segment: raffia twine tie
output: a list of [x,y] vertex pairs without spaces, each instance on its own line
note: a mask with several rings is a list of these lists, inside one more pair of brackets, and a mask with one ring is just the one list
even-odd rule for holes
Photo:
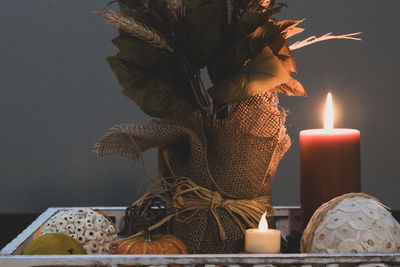
[[[243,199],[224,199],[219,192],[210,190],[206,188],[199,186],[189,179],[185,177],[174,177],[175,182],[169,182],[164,178],[149,188],[145,194],[132,205],[137,206],[142,206],[146,201],[156,196],[164,199],[168,208],[172,208],[174,212],[150,227],[149,230],[155,229],[174,218],[180,221],[184,221],[188,220],[202,210],[210,210],[217,223],[221,239],[226,241],[227,237],[219,216],[218,209],[224,209],[234,220],[244,233],[247,228],[243,221],[253,228],[255,228],[263,213],[267,211],[267,218],[273,216],[273,209],[271,205],[271,200],[269,196],[262,196],[251,200]],[[166,192],[171,193],[172,198],[168,198],[164,195],[160,195],[160,192]],[[187,216],[182,215],[188,212],[192,215]],[[140,232],[134,235],[142,234]]]

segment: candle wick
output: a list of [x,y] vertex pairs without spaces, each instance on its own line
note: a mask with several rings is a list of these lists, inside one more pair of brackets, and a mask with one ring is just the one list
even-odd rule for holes
[[325,111],[324,128],[327,129],[333,129],[334,116],[333,107],[332,94],[329,92],[327,96]]

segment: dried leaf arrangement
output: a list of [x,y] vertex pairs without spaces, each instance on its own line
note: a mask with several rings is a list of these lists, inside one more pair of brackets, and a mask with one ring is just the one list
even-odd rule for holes
[[[269,219],[273,216],[270,193],[273,179],[280,160],[290,146],[290,139],[284,126],[286,114],[278,105],[277,93],[298,96],[306,96],[304,88],[292,75],[297,72],[292,50],[327,39],[356,39],[357,33],[338,36],[327,34],[321,37],[313,36],[289,46],[285,40],[305,30],[298,25],[304,20],[290,20],[278,21],[271,17],[280,12],[286,5],[273,1],[255,0],[117,0],[121,12],[105,9],[96,12],[109,23],[120,30],[118,37],[112,40],[119,50],[117,55],[106,58],[123,89],[123,93],[132,100],[148,115],[158,118],[145,125],[121,125],[114,128],[96,144],[94,151],[97,156],[123,156],[136,160],[142,157],[142,152],[151,147],[158,147],[160,152],[160,177],[156,178],[153,186],[130,209],[130,218],[147,213],[146,207],[157,197],[165,204],[166,213],[163,219],[153,222],[149,229],[155,229],[168,222],[170,231],[184,241],[191,253],[231,253],[243,250],[244,229],[256,226],[265,210]],[[204,82],[207,75],[213,84],[207,89]]]
[[[180,113],[200,110],[207,119],[223,118],[229,115],[230,106],[254,95],[269,92],[276,92],[305,97],[306,92],[299,82],[291,75],[297,71],[292,51],[299,48],[319,41],[331,39],[360,39],[355,37],[358,33],[336,36],[329,33],[319,38],[313,36],[303,41],[295,43],[289,47],[286,42],[287,38],[302,32],[303,28],[297,27],[303,20],[291,20],[277,21],[271,17],[282,10],[286,5],[273,1],[243,0],[118,0],[121,13],[108,9],[96,12],[110,24],[121,30],[119,36],[112,41],[119,49],[119,53],[107,59],[123,88],[123,93],[135,102],[146,113],[151,116],[161,118]],[[210,88],[205,88],[203,81],[205,73],[201,69],[205,69],[213,84]]]

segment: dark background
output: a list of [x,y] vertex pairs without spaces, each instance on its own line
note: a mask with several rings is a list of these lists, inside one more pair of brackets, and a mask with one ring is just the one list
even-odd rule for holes
[[[136,190],[145,179],[145,174],[140,164],[123,158],[95,158],[91,151],[95,142],[113,126],[122,123],[145,123],[150,119],[120,93],[121,89],[104,58],[117,52],[110,40],[118,34],[115,29],[106,25],[95,15],[87,12],[104,7],[109,0],[2,0],[0,6],[0,214],[39,213],[51,206],[75,206],[130,205],[139,195]],[[297,77],[303,84],[309,94],[307,98],[281,96],[281,105],[290,111],[287,122],[288,129],[293,145],[282,160],[275,178],[273,190],[273,201],[275,205],[299,205],[299,165],[298,132],[303,129],[322,127],[322,109],[328,89],[333,93],[337,114],[336,127],[357,128],[361,131],[362,163],[362,191],[375,196],[394,209],[400,209],[398,162],[400,128],[398,116],[399,87],[398,82],[400,62],[399,57],[400,40],[397,25],[400,0],[374,1],[370,0],[336,1],[306,0],[289,0],[289,7],[278,18],[307,19],[303,24],[307,31],[290,41],[289,44],[314,34],[319,36],[328,32],[339,34],[362,31],[363,42],[340,40],[328,41],[295,51],[298,73]],[[156,166],[156,151],[151,151],[145,155]],[[27,217],[16,217],[23,225]]]

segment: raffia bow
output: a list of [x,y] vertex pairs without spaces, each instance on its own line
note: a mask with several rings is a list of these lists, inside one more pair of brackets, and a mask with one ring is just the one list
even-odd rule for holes
[[[196,215],[200,210],[210,210],[218,225],[221,239],[226,241],[227,237],[225,231],[218,214],[217,209],[224,209],[234,220],[244,233],[246,229],[244,222],[251,227],[255,227],[264,212],[266,212],[268,217],[273,216],[273,209],[271,205],[271,200],[269,196],[262,196],[251,200],[243,199],[224,199],[219,192],[210,190],[206,188],[199,186],[189,179],[185,177],[174,177],[173,182],[169,182],[167,178],[162,178],[147,190],[145,194],[132,205],[137,206],[141,206],[148,200],[155,197],[161,198],[166,202],[167,210],[173,210],[173,213],[167,216],[155,224],[149,227],[149,231],[155,229],[174,218],[180,221],[185,221]],[[166,197],[170,193],[172,197]],[[183,214],[190,214],[189,216]]]

